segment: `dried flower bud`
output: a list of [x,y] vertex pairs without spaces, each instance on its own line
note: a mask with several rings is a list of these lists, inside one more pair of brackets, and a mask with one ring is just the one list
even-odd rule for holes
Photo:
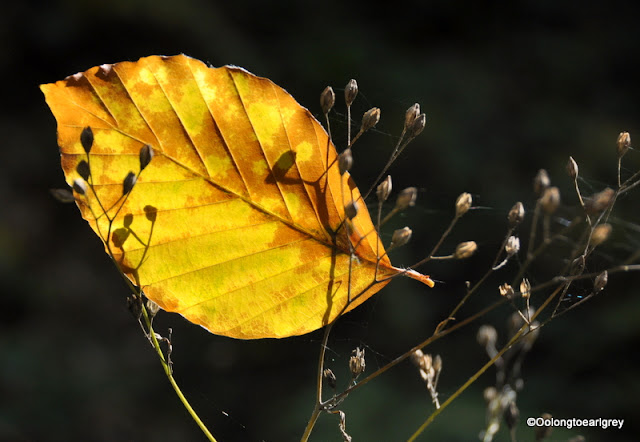
[[520,241],[518,237],[514,236],[510,236],[507,240],[506,244],[505,245],[505,252],[506,252],[508,256],[512,256],[516,254],[517,254],[520,249]]
[[148,143],[141,148],[139,153],[140,169],[141,171],[146,168],[153,158],[154,154],[154,152],[152,148]]
[[465,192],[460,194],[457,199],[455,205],[455,209],[456,217],[459,217],[465,214],[470,208],[472,204],[472,198],[471,194]]
[[528,279],[526,278],[525,278],[521,281],[520,286],[520,293],[522,297],[526,299],[530,297],[531,291],[531,285]]
[[378,185],[376,192],[379,202],[383,202],[387,200],[391,192],[392,188],[392,183],[391,176],[389,174],[387,178]]
[[586,199],[585,204],[585,211],[589,214],[597,214],[608,208],[613,203],[615,195],[615,191],[610,188],[606,188],[603,190],[595,194],[590,198]]
[[71,192],[67,189],[50,189],[50,192],[53,197],[60,202],[65,203],[71,203],[75,201],[75,199],[72,192]]
[[489,325],[482,325],[479,329],[476,338],[478,343],[483,347],[489,346],[494,347],[497,340],[497,331],[493,326]]
[[591,239],[591,243],[593,247],[595,247],[601,244],[606,241],[609,237],[611,233],[612,229],[612,225],[604,223],[606,224],[601,224],[595,227],[592,233]]
[[617,149],[618,157],[621,157],[626,154],[626,153],[631,145],[631,140],[629,132],[621,132],[618,137],[617,140]]
[[552,214],[556,211],[560,204],[560,195],[558,187],[548,187],[544,192],[540,200],[543,211],[548,215]]
[[417,116],[411,125],[408,130],[407,133],[410,138],[414,138],[418,136],[424,129],[426,125],[426,115],[423,113]]
[[160,310],[160,306],[157,303],[150,299],[146,299],[146,307],[149,314],[151,318],[155,317],[159,310]]
[[320,103],[323,114],[327,115],[333,107],[335,103],[335,94],[331,86],[327,86],[321,94],[320,99]]
[[436,355],[433,359],[433,368],[436,374],[440,372],[442,369],[443,364],[442,359],[440,355]]
[[374,107],[370,109],[364,113],[361,125],[361,131],[364,132],[374,127],[379,121],[381,112],[379,108]]
[[506,297],[510,300],[514,295],[515,293],[513,289],[509,284],[505,283],[501,285],[500,284],[499,289],[500,295]]
[[486,402],[488,403],[495,399],[497,395],[497,391],[495,387],[490,386],[490,387],[485,388],[483,392],[483,396]]
[[405,228],[395,230],[392,236],[391,243],[389,247],[390,248],[400,247],[408,243],[410,239],[412,234],[412,230],[407,227],[403,227]]
[[582,273],[585,267],[585,257],[584,255],[580,255],[580,256],[573,260],[570,267],[570,274],[574,275],[578,275]]
[[475,241],[466,241],[468,242],[463,242],[457,245],[454,254],[454,259],[465,259],[471,257],[475,253],[477,249],[477,245]]
[[417,366],[421,368],[424,362],[424,354],[421,349],[417,349],[410,356],[413,363]]
[[335,389],[337,385],[337,379],[335,375],[331,369],[328,368],[323,370],[323,376],[326,380],[329,386],[333,389]]
[[347,84],[345,88],[345,101],[347,106],[351,106],[351,105],[355,99],[358,93],[358,87],[357,83],[355,79],[351,79]]
[[413,187],[409,187],[402,190],[398,196],[396,201],[395,208],[400,211],[405,210],[406,208],[414,206],[417,198],[417,188]]
[[575,181],[577,178],[579,169],[577,164],[574,159],[570,156],[567,165],[567,172],[571,179]]
[[351,220],[355,218],[356,217],[358,212],[358,208],[356,202],[355,201],[348,203],[345,207],[345,214],[347,218]]
[[76,167],[76,170],[79,175],[87,182],[91,174],[90,169],[90,167],[87,161],[83,160],[81,160]]
[[352,152],[349,147],[338,156],[338,164],[340,175],[342,175],[351,169],[353,162]]
[[365,371],[366,364],[365,363],[365,350],[358,347],[352,351],[352,355],[349,361],[349,368],[353,379],[355,379]]
[[540,169],[534,179],[534,191],[538,196],[542,195],[545,190],[550,186],[550,179],[546,170]]
[[127,306],[129,310],[136,319],[140,318],[142,314],[142,303],[141,299],[138,295],[134,293],[126,298]]
[[408,108],[405,114],[405,130],[409,130],[412,125],[414,121],[420,114],[420,106],[417,102],[415,104]]
[[85,195],[87,191],[87,184],[85,180],[81,179],[75,179],[73,182],[72,187],[75,192],[81,195]]
[[80,137],[81,144],[84,150],[87,154],[89,153],[92,147],[94,140],[93,132],[92,131],[91,127],[87,126],[82,131]]
[[125,178],[123,182],[123,195],[127,194],[131,191],[137,180],[136,174],[134,172],[130,171]]
[[525,212],[522,202],[517,202],[510,210],[508,216],[509,225],[513,228],[522,222],[524,218]]
[[594,284],[594,291],[597,293],[603,290],[606,285],[608,281],[608,272],[605,270],[597,276],[595,281]]

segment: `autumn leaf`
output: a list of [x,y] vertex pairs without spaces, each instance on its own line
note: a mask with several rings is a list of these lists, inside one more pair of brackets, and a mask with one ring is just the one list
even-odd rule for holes
[[[300,335],[319,328],[365,301],[389,282],[389,278],[401,272],[432,286],[431,279],[414,271],[404,272],[391,265],[358,189],[348,173],[339,174],[336,150],[318,121],[281,88],[238,67],[210,68],[198,60],[181,55],[170,57],[152,56],[136,61],[98,66],[41,88],[58,124],[58,142],[66,181],[73,189],[78,207],[123,272],[146,296],[168,311],[175,312],[217,334],[246,339]],[[352,220],[345,219],[345,205],[355,203],[359,211]]]

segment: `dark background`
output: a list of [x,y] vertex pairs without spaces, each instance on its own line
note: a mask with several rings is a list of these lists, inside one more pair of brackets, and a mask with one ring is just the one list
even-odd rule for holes
[[[577,160],[586,194],[615,185],[615,139],[622,129],[638,134],[640,18],[635,2],[515,1],[495,6],[478,2],[318,2],[210,2],[202,0],[85,2],[69,0],[38,3],[10,2],[0,15],[0,74],[2,78],[0,196],[0,440],[178,441],[204,439],[173,393],[152,350],[124,305],[127,289],[75,207],[54,202],[47,189],[64,186],[55,139],[55,123],[37,86],[104,63],[138,59],[145,55],[185,53],[214,65],[236,64],[278,83],[318,116],[318,95],[328,83],[338,92],[354,76],[361,86],[355,116],[372,106],[382,107],[382,123],[356,146],[354,176],[365,189],[383,165],[403,124],[404,110],[417,100],[429,117],[426,130],[391,169],[395,190],[412,185],[420,189],[417,207],[390,222],[383,235],[388,243],[392,230],[409,224],[415,232],[411,245],[391,255],[395,265],[409,265],[425,255],[449,221],[457,194],[471,191],[478,209],[467,215],[447,246],[474,238],[484,252],[464,263],[449,263],[422,268],[441,282],[431,291],[412,281],[397,280],[339,323],[329,343],[329,363],[344,385],[349,352],[358,345],[366,347],[369,372],[424,339],[464,293],[462,280],[475,279],[488,267],[506,229],[505,214],[518,199],[531,211],[534,199],[530,181],[539,168],[546,168],[564,196],[561,213],[574,214],[577,203],[564,169],[569,154]],[[636,274],[615,274],[603,294],[547,326],[524,364],[525,386],[518,399],[522,420],[518,430],[521,440],[534,440],[523,419],[546,412],[558,417],[625,418],[624,429],[555,429],[553,441],[583,434],[590,440],[637,440],[639,383],[635,361],[640,336],[638,278]],[[312,409],[315,370],[321,332],[284,340],[240,341],[214,336],[172,314],[160,313],[156,325],[161,334],[172,327],[176,379],[219,441],[286,441],[299,439]],[[347,431],[358,441],[407,439],[433,408],[414,367],[405,363],[352,394],[341,408],[347,413]],[[491,369],[424,432],[420,440],[476,440],[486,418],[482,390],[495,380]],[[475,341],[476,323],[429,349],[445,359],[439,389],[444,400],[487,359]],[[616,235],[588,267],[591,272],[616,264],[640,245],[638,195],[633,193],[624,199],[614,221]],[[511,263],[499,277],[492,279],[460,315],[464,317],[497,299],[497,285],[511,277],[516,266]],[[340,440],[336,416],[321,416],[312,441]],[[540,259],[548,265],[529,277],[540,283],[562,264],[551,252]],[[485,319],[504,333],[504,323],[511,310],[506,306]],[[632,149],[624,160],[626,176],[638,169],[638,152]],[[347,121],[339,98],[334,121],[337,131]],[[498,440],[509,440],[503,428]]]

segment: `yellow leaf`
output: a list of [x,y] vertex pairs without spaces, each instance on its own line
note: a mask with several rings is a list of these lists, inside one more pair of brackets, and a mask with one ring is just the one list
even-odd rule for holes
[[[389,277],[403,272],[390,264],[357,187],[347,173],[339,175],[336,151],[321,125],[283,89],[238,67],[210,68],[197,60],[182,55],[170,57],[151,56],[137,61],[98,66],[41,88],[58,124],[58,141],[66,182],[73,187],[80,212],[103,241],[124,274],[165,310],[175,312],[217,334],[246,339],[290,336],[314,331],[365,301],[389,282]],[[345,204],[355,202],[359,209],[354,220],[345,221]],[[412,271],[407,274],[432,286],[429,278]]]

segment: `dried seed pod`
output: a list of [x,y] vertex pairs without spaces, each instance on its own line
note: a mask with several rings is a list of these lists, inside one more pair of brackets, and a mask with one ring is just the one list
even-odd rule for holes
[[386,179],[379,184],[376,190],[376,194],[380,202],[383,202],[387,200],[391,192],[392,188],[392,182],[391,177],[389,174]]
[[590,198],[586,199],[585,204],[585,211],[589,214],[597,214],[608,208],[613,203],[615,195],[615,191],[610,188],[606,188],[603,190],[595,194]]
[[91,127],[87,126],[82,131],[80,137],[81,144],[84,150],[87,154],[89,153],[92,147],[94,140],[93,132],[92,131]]
[[556,211],[560,204],[560,195],[558,187],[547,187],[544,191],[540,200],[543,211],[548,215],[552,214]]
[[506,252],[508,256],[512,256],[516,254],[517,254],[520,249],[520,241],[518,237],[514,236],[510,236],[507,240],[506,244],[505,245],[505,252]]
[[340,175],[342,175],[351,169],[353,162],[352,152],[349,147],[338,156],[338,164]]
[[577,179],[578,173],[578,166],[574,159],[570,156],[567,165],[567,172],[571,179],[575,181]]
[[360,375],[365,371],[366,364],[365,363],[365,350],[359,348],[359,347],[352,351],[352,355],[349,361],[349,368],[353,379],[357,378]]
[[154,152],[152,148],[149,144],[145,144],[140,150],[139,155],[140,169],[141,171],[145,169],[154,157]]
[[595,227],[592,233],[591,239],[591,243],[593,247],[595,247],[601,244],[606,241],[609,237],[611,233],[612,229],[612,225],[604,223],[606,224],[601,224]]
[[499,291],[500,295],[506,297],[510,300],[514,295],[515,293],[513,289],[509,284],[505,283],[499,286]]
[[345,214],[347,218],[351,220],[355,218],[356,217],[358,212],[358,208],[356,202],[355,201],[348,203],[345,207]]
[[156,316],[156,315],[160,309],[160,307],[157,303],[150,299],[146,299],[146,307],[150,317],[152,318]]
[[524,218],[525,212],[522,202],[517,202],[510,210],[508,216],[509,225],[513,228],[522,222]]
[[574,275],[578,275],[582,273],[584,271],[585,265],[585,257],[584,255],[580,255],[580,256],[573,260],[570,267],[570,274]]
[[54,198],[60,202],[65,203],[71,203],[75,201],[75,199],[72,192],[71,192],[67,189],[50,189],[50,192]]
[[335,103],[335,94],[331,86],[327,86],[321,94],[320,99],[320,103],[323,114],[327,115],[333,107]]
[[468,242],[463,242],[457,245],[456,249],[454,253],[454,259],[465,259],[471,257],[475,253],[477,249],[477,245],[475,241],[466,241]]
[[87,184],[85,180],[79,178],[74,180],[72,186],[73,190],[77,193],[81,195],[85,195],[87,191]]
[[90,169],[90,167],[87,161],[83,160],[81,160],[76,167],[76,170],[79,175],[87,182],[91,174]]
[[494,326],[488,325],[482,325],[478,330],[476,337],[478,343],[483,347],[491,346],[495,346],[497,339],[497,332]]
[[520,293],[523,299],[524,298],[529,298],[531,293],[531,285],[528,279],[526,278],[525,278],[521,281],[520,286]]
[[410,239],[412,234],[412,230],[408,227],[403,227],[405,228],[395,230],[392,236],[391,245],[390,243],[389,249],[393,248],[400,247],[408,243]]
[[127,175],[123,181],[123,195],[127,194],[131,191],[135,184],[137,180],[136,174],[134,172],[130,171]]
[[534,179],[534,191],[538,196],[542,195],[545,190],[550,186],[550,179],[546,170],[540,169],[536,175]]
[[631,140],[629,132],[621,132],[618,137],[617,140],[617,149],[618,157],[621,157],[625,155],[631,145]]
[[358,87],[357,83],[355,79],[351,79],[347,84],[345,88],[345,101],[347,106],[351,106],[356,97],[358,93]]
[[327,368],[323,370],[323,376],[324,378],[332,389],[335,389],[337,385],[337,379],[335,375],[331,369]]
[[470,208],[472,204],[472,197],[470,193],[464,192],[458,196],[456,201],[455,206],[456,217],[459,217],[465,214]]
[[606,285],[608,281],[608,272],[605,270],[597,276],[595,281],[594,284],[594,291],[597,293],[603,290]]
[[423,113],[416,117],[411,125],[407,131],[408,136],[411,138],[418,136],[424,129],[426,125],[426,115]]
[[406,209],[406,208],[414,206],[417,198],[417,188],[413,187],[409,187],[402,190],[398,196],[396,202],[395,206],[396,210],[401,211]]
[[364,132],[374,127],[379,121],[381,112],[379,108],[374,107],[370,109],[364,113],[361,125],[361,131]]
[[418,103],[415,103],[415,104],[408,108],[405,114],[405,130],[409,130],[412,125],[414,121],[420,114],[420,107]]

